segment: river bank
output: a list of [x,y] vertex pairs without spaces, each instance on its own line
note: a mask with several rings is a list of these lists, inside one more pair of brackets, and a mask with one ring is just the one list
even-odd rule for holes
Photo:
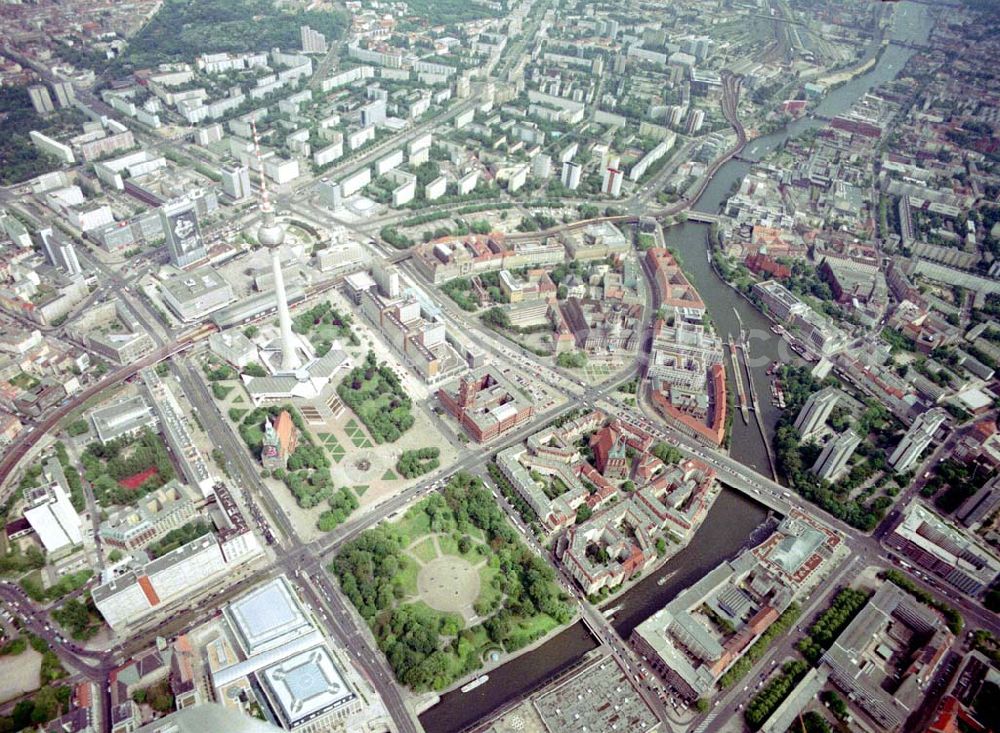
[[[727,489],[722,492],[690,544],[660,568],[605,605],[605,609],[621,605],[611,622],[622,637],[627,639],[635,627],[710,570],[748,546],[762,541],[769,531],[766,511],[743,495]],[[442,696],[441,702],[419,717],[422,725],[434,733],[457,733],[531,693],[554,676],[573,665],[598,644],[580,621],[530,653],[521,655],[491,673],[487,683],[465,694],[457,692]],[[686,276],[710,308],[710,316],[720,334],[748,332],[753,357],[747,367],[758,395],[768,395],[770,383],[765,366],[781,359],[784,341],[770,331],[771,324],[758,310],[714,271],[708,252],[709,225],[686,220],[665,232],[667,246],[677,250]],[[733,187],[749,172],[751,164],[793,137],[826,123],[803,117],[780,130],[748,142],[738,158],[725,161],[701,189],[692,210],[713,216],[720,210]],[[816,115],[831,117],[844,112],[867,91],[894,78],[914,51],[892,44],[879,54],[874,67],[828,93],[815,110]],[[745,465],[765,475],[770,474],[766,448],[757,425],[734,420],[730,455]],[[889,37],[895,41],[925,43],[932,25],[929,8],[910,2],[901,2]],[[772,433],[782,411],[765,399],[759,409],[764,428]]]

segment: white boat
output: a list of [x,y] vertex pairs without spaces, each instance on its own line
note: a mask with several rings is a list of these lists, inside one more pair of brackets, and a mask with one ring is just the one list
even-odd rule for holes
[[482,675],[464,685],[460,689],[462,693],[467,693],[476,688],[486,683],[489,679],[489,675]]

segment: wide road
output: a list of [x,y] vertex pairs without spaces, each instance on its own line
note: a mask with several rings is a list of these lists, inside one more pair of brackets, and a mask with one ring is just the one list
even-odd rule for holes
[[[381,654],[371,648],[366,639],[350,621],[349,612],[312,550],[302,545],[289,518],[260,478],[258,466],[243,443],[220,415],[216,402],[194,365],[186,361],[173,366],[182,387],[192,404],[200,404],[199,419],[213,445],[221,449],[227,460],[226,467],[238,489],[252,493],[248,508],[253,514],[252,501],[261,501],[270,519],[278,529],[283,542],[274,546],[278,565],[290,576],[304,574],[319,590],[325,602],[314,599],[317,608],[325,606],[330,610],[324,619],[333,638],[346,648],[382,699],[401,733],[416,733],[417,727],[391,674],[387,674],[385,661]],[[271,532],[265,529],[265,536]]]

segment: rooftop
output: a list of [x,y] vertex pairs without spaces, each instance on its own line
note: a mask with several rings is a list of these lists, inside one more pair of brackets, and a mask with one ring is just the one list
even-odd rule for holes
[[330,710],[348,703],[356,697],[355,693],[348,687],[328,650],[323,646],[317,646],[289,658],[263,670],[259,676],[285,725],[290,728]]
[[241,646],[247,655],[253,655],[282,645],[302,635],[310,633],[313,629],[304,609],[285,577],[279,577],[229,604],[225,610]]

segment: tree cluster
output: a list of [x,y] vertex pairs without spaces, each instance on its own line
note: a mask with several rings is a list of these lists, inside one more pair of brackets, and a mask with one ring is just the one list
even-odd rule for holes
[[747,722],[752,730],[757,730],[778,707],[808,670],[809,666],[806,662],[799,660],[793,660],[783,665],[781,674],[771,681],[758,693],[751,699],[744,714]]
[[761,659],[775,638],[783,635],[792,627],[799,617],[801,610],[797,603],[792,603],[779,617],[776,621],[769,626],[743,656],[726,671],[719,680],[719,686],[723,689],[730,687],[745,676],[757,661]]
[[378,365],[374,352],[369,351],[364,363],[351,371],[337,389],[338,395],[359,417],[377,443],[395,442],[415,423],[411,412],[412,402],[395,373],[384,362]]
[[[331,329],[335,337],[346,339],[354,346],[360,342],[351,327],[353,322],[350,314],[343,314],[334,308],[330,302],[325,301],[294,317],[292,327],[295,332],[304,335],[308,335],[314,330],[322,326]],[[317,355],[323,356],[331,349],[331,343],[329,339],[323,339],[315,344]]]
[[682,453],[676,448],[666,443],[657,443],[652,447],[651,452],[664,463],[670,465],[680,463],[684,458]]
[[326,532],[330,531],[345,521],[352,511],[358,507],[358,502],[353,492],[348,487],[341,487],[328,499],[330,509],[323,512],[317,522],[317,526],[320,531]]
[[[91,483],[96,498],[103,504],[128,504],[161,487],[175,477],[175,472],[165,445],[158,434],[147,428],[136,437],[125,437],[103,444],[95,442],[88,445],[81,457],[86,479]],[[154,473],[139,486],[130,490],[120,485],[120,481],[152,469],[156,469]]]
[[57,600],[83,587],[93,575],[93,571],[89,569],[84,569],[72,573],[68,573],[60,577],[58,581],[46,589],[31,575],[25,576],[21,581],[21,585],[27,595],[37,602],[43,602]]
[[440,449],[436,447],[426,447],[421,449],[404,451],[397,462],[397,471],[406,478],[411,479],[424,475],[438,468],[440,464]]
[[559,353],[556,359],[557,366],[564,368],[582,368],[586,366],[587,362],[587,357],[585,352],[581,351],[565,352]]
[[70,493],[71,504],[77,512],[82,512],[86,505],[86,500],[83,489],[82,479],[76,467],[70,460],[65,445],[60,441],[55,444],[56,456],[62,468]]
[[571,612],[554,581],[554,570],[520,543],[493,497],[478,478],[463,473],[453,477],[441,495],[433,495],[413,510],[425,513],[431,532],[454,531],[458,536],[458,549],[472,550],[472,542],[466,533],[474,527],[483,531],[490,549],[491,563],[500,571],[494,576],[500,593],[492,608],[477,602],[477,613],[489,616],[480,627],[462,630],[459,617],[434,612],[422,604],[399,603],[405,595],[400,572],[412,561],[404,555],[403,547],[411,541],[394,526],[380,525],[349,542],[337,556],[331,567],[343,591],[370,625],[398,680],[416,690],[441,689],[460,675],[472,671],[481,663],[477,654],[463,654],[481,630],[494,643],[512,649],[530,640],[517,630],[520,623],[545,613],[560,624],[569,620]]
[[468,278],[455,278],[442,284],[441,289],[463,310],[471,312],[477,310],[477,305],[471,294],[472,292],[472,285]]
[[0,732],[28,730],[44,724],[68,711],[73,689],[67,685],[42,687],[31,697],[20,700],[13,707],[9,715],[0,716]]
[[118,75],[136,68],[154,67],[165,62],[189,62],[199,54],[224,52],[245,53],[274,48],[290,49],[300,47],[300,26],[308,25],[333,40],[339,37],[347,23],[346,16],[340,12],[311,10],[292,12],[268,0],[166,0],[156,14],[130,41],[127,49],[115,64]]
[[53,609],[52,614],[53,619],[69,632],[73,639],[85,641],[97,634],[103,624],[96,618],[88,604],[76,598],[72,598],[67,601],[57,608]]
[[871,594],[850,588],[844,588],[837,594],[827,610],[823,612],[809,628],[806,637],[800,640],[796,647],[810,663],[815,664],[867,602]]
[[399,232],[397,228],[393,226],[386,226],[381,229],[379,233],[380,238],[393,247],[397,249],[406,249],[413,246],[414,242],[411,238]]
[[163,556],[185,544],[209,533],[211,528],[204,520],[196,520],[173,529],[166,533],[163,537],[146,547],[146,552],[154,559]]

